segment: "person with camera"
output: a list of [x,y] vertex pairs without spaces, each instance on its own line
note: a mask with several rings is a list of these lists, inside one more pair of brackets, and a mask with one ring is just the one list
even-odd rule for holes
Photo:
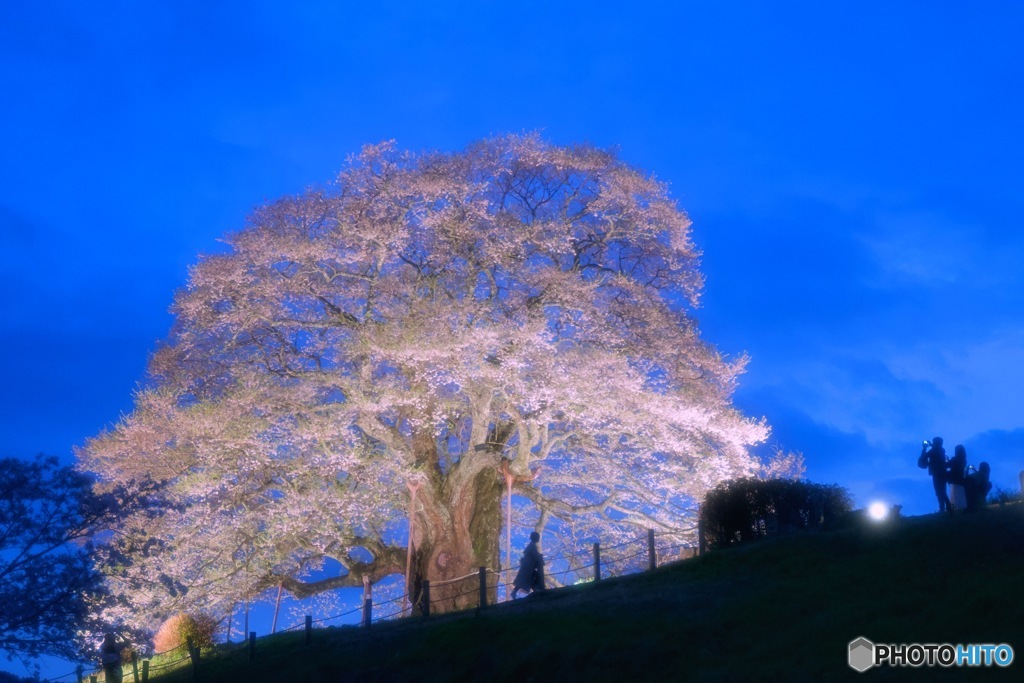
[[942,445],[943,441],[941,437],[936,437],[930,442],[923,442],[922,451],[919,461],[922,467],[926,466],[929,474],[932,478],[933,486],[939,505],[939,512],[952,512],[953,508],[946,491],[947,471],[947,465],[945,451]]
[[954,453],[954,457],[948,462],[946,480],[949,486],[949,498],[955,510],[962,511],[967,508],[967,499],[964,487],[965,472],[967,464],[966,451],[964,445],[956,445]]
[[99,651],[101,662],[104,672],[104,679],[106,683],[121,683],[122,679],[122,663],[121,654],[124,644],[116,641],[114,634],[110,633],[106,633]]
[[964,481],[964,485],[967,502],[967,511],[972,512],[976,511],[984,507],[988,493],[992,490],[992,485],[990,479],[990,465],[986,462],[981,462],[977,470],[965,476]]

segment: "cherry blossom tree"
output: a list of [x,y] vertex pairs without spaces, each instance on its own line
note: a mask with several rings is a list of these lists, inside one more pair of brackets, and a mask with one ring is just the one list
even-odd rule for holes
[[[227,251],[201,259],[173,307],[177,320],[167,342],[152,358],[149,383],[137,394],[135,410],[81,451],[83,465],[109,482],[159,481],[166,504],[159,512],[124,520],[119,551],[128,557],[118,578],[146,604],[176,611],[184,603],[213,609],[279,585],[299,598],[392,575],[436,583],[500,564],[506,492],[513,491],[521,522],[544,531],[546,548],[583,529],[607,539],[643,527],[684,534],[693,527],[693,504],[723,479],[752,475],[761,465],[748,449],[768,435],[764,422],[744,417],[730,403],[745,358],[728,360],[702,339],[693,316],[703,282],[687,219],[661,183],[591,146],[557,147],[527,134],[487,139],[459,153],[408,154],[389,143],[365,147],[331,184],[258,208],[245,228],[227,237]],[[433,590],[442,611],[476,599],[454,584]]]

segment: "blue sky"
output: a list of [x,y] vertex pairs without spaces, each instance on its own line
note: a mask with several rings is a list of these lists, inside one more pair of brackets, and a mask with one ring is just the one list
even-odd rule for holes
[[811,480],[847,485],[863,505],[878,495],[914,514],[932,511],[929,480],[914,466],[921,439],[942,435],[949,446],[966,443],[969,462],[990,461],[996,486],[1015,490],[1024,464],[1024,303],[1021,169],[1024,110],[1024,5],[1015,2],[699,3],[396,2],[392,3],[128,2],[88,3],[39,1],[0,7],[0,145],[0,432],[2,453],[25,457],[41,451],[71,459],[71,450],[128,411],[148,354],[170,328],[169,304],[198,254],[218,249],[218,236],[239,226],[254,205],[329,179],[362,144],[394,138],[403,148],[455,150],[490,134],[538,130],[552,142],[619,146],[623,159],[660,177],[691,216],[708,284],[699,317],[706,338],[726,353],[752,356],[736,402],[773,426],[772,444],[805,453]]

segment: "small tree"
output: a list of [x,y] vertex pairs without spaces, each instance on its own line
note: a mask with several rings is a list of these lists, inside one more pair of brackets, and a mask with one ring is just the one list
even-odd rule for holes
[[55,457],[38,456],[32,461],[9,458],[0,459],[0,649],[23,660],[43,655],[74,657],[79,650],[76,635],[87,624],[88,602],[99,594],[103,576],[94,568],[90,555],[90,538],[110,520],[115,508],[113,495],[98,497],[92,493],[92,478],[59,463]]
[[217,623],[214,619],[202,613],[192,614],[179,613],[167,619],[159,628],[153,638],[154,649],[155,653],[163,653],[183,647],[187,644],[187,640],[191,638],[194,646],[201,648],[212,646]]

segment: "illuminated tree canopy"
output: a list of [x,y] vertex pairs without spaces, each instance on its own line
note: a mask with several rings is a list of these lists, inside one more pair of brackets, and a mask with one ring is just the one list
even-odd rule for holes
[[[765,439],[768,428],[733,409],[731,395],[745,359],[727,360],[701,338],[692,315],[703,284],[687,218],[660,184],[598,148],[553,146],[530,135],[489,138],[459,153],[410,155],[388,143],[364,148],[329,185],[258,208],[245,228],[227,237],[227,252],[202,258],[173,306],[177,319],[168,341],[152,358],[149,383],[137,395],[134,411],[82,449],[83,464],[109,482],[155,480],[166,505],[124,521],[118,547],[127,559],[111,579],[130,588],[139,607],[168,610],[187,604],[215,610],[277,584],[299,597],[406,572],[411,507],[412,574],[435,581],[465,575],[480,566],[498,567],[506,475],[512,479],[522,518],[544,531],[546,548],[583,531],[609,538],[638,527],[684,532],[692,526],[693,503],[723,479],[754,474],[759,464],[747,449]],[[331,577],[317,571],[330,559],[343,567]]]

